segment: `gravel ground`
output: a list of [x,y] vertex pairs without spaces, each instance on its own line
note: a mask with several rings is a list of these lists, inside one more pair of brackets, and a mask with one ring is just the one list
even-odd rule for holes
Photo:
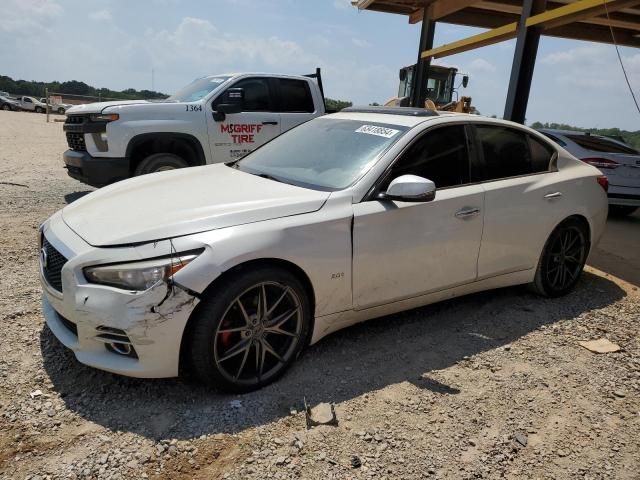
[[[40,308],[36,239],[37,226],[48,216],[91,189],[67,177],[60,160],[65,143],[60,123],[45,124],[43,115],[0,111],[0,317],[5,328],[0,350],[0,479],[81,479],[175,478],[230,479],[301,478],[308,479],[523,478],[640,479],[640,296],[635,265],[640,244],[640,216],[615,223],[615,231],[622,231],[635,257],[627,261],[612,237],[605,240],[612,250],[597,252],[598,268],[614,265],[608,273],[589,267],[575,291],[563,299],[536,298],[523,288],[510,288],[475,295],[376,320],[339,332],[308,349],[287,376],[268,388],[242,396],[221,396],[184,380],[133,380],[81,366],[44,326]],[[302,407],[305,397],[308,403],[335,402],[339,424],[306,430]],[[622,346],[621,352],[596,355],[578,345],[578,341],[604,337]],[[625,281],[612,274],[617,266],[623,269]]]

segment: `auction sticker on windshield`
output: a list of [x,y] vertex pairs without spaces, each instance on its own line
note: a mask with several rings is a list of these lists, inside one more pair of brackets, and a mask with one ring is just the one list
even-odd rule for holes
[[400,132],[399,130],[378,126],[370,125],[364,125],[354,131],[358,133],[362,133],[379,136],[387,138],[391,138]]

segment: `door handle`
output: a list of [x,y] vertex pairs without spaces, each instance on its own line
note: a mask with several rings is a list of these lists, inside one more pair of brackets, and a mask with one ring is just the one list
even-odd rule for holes
[[549,193],[544,196],[545,199],[550,200],[551,200],[562,197],[562,193],[560,192],[552,192],[554,193]]
[[278,125],[278,122],[276,121],[266,121],[262,122],[262,125]]
[[455,213],[455,217],[463,219],[473,217],[479,214],[481,209],[477,208],[464,208]]

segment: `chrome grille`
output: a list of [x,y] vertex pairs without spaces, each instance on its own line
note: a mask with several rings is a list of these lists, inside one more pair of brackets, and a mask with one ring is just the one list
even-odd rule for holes
[[62,268],[67,261],[67,259],[50,244],[44,235],[42,239],[41,264],[44,277],[48,284],[57,291],[62,292],[62,287],[61,272]]
[[81,124],[85,122],[86,117],[79,115],[69,115],[71,116],[67,116],[67,118],[65,122],[67,124]]

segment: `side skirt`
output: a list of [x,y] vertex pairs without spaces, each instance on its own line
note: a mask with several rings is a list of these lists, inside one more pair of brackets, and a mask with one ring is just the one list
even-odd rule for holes
[[316,317],[314,331],[310,344],[314,344],[324,337],[336,331],[364,321],[439,302],[445,300],[477,292],[510,286],[532,283],[535,272],[535,268],[478,280],[474,282],[435,292],[361,310],[349,310],[320,317]]

